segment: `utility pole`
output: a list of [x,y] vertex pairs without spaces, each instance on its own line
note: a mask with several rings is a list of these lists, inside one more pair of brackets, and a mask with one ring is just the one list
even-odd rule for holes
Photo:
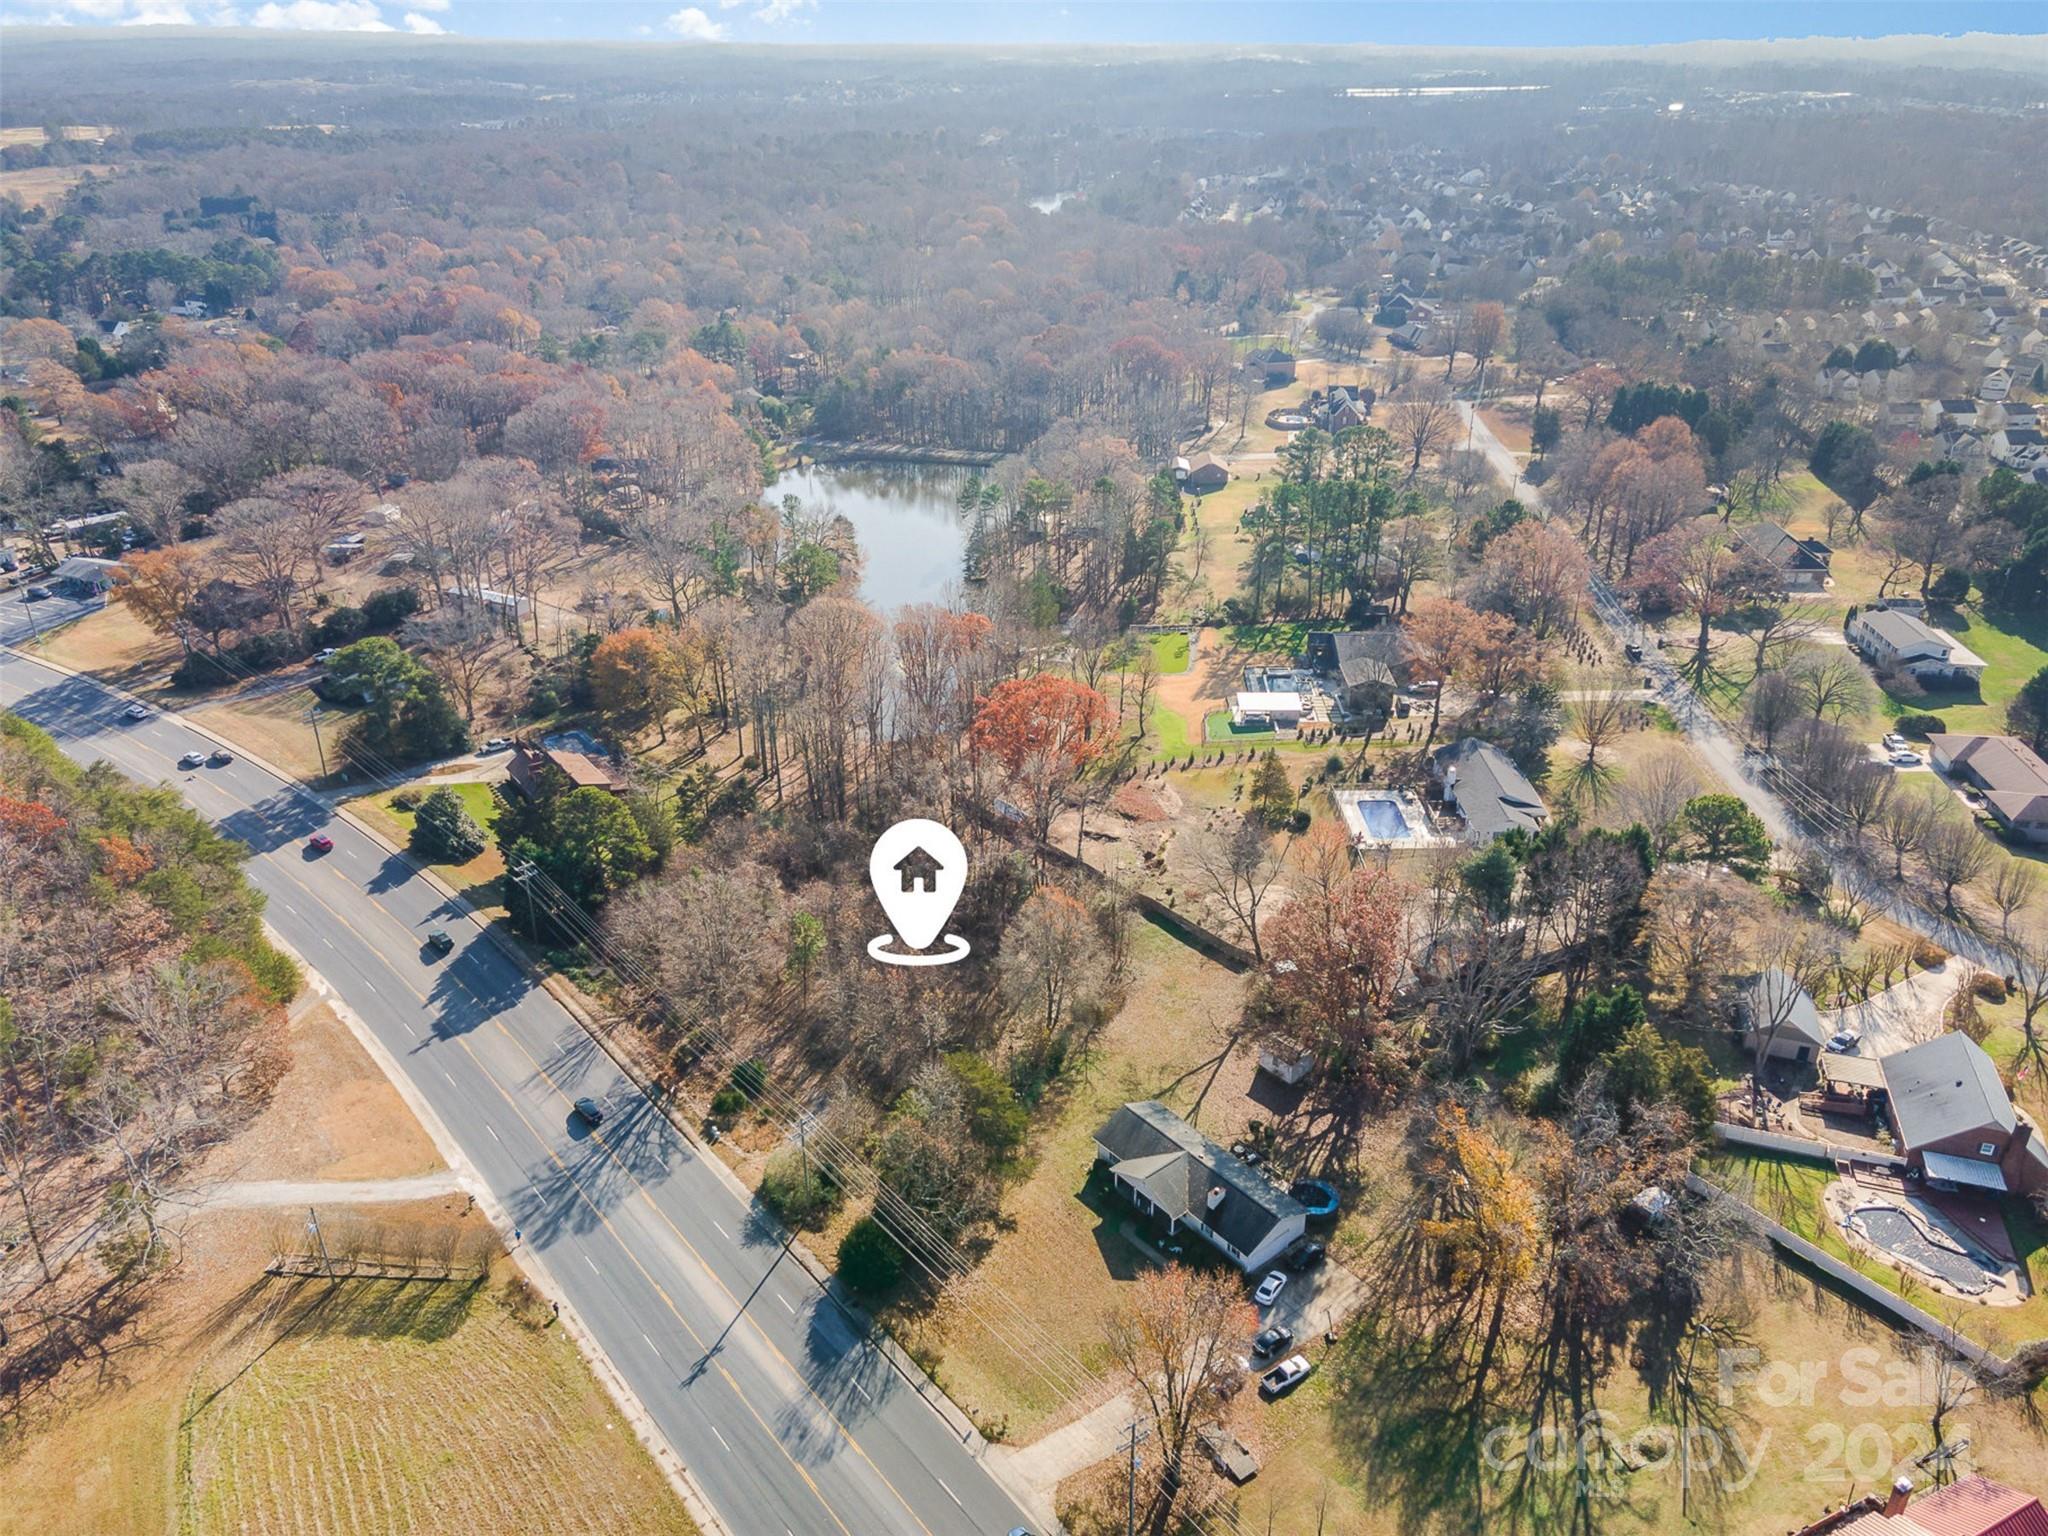
[[321,776],[323,780],[329,775],[319,724],[321,711],[317,704],[306,709],[304,719],[312,726],[321,767]]
[[510,877],[524,892],[528,908],[529,930],[537,940],[538,933],[533,904],[534,900],[529,882],[536,869],[531,861],[522,860],[510,870]]
[[1135,1536],[1135,1480],[1139,1462],[1137,1446],[1151,1434],[1134,1419],[1124,1430],[1126,1444],[1118,1449],[1126,1450],[1128,1458],[1127,1489],[1127,1536]]

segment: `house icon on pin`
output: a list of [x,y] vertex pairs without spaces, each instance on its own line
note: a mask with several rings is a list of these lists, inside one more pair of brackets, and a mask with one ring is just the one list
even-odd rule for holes
[[901,880],[900,890],[906,893],[923,892],[929,894],[936,892],[938,875],[941,868],[940,861],[919,845],[892,866]]

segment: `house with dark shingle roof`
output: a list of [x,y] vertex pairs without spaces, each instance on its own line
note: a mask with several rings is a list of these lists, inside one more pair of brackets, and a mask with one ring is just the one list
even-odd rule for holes
[[2016,1113],[1994,1063],[1976,1043],[1960,1032],[1951,1032],[1883,1058],[1887,1109],[1899,1154],[1921,1170],[1930,1182],[1999,1192],[2037,1189],[2048,1170],[2035,1129]]
[[1774,573],[1783,590],[1795,592],[1816,592],[1825,588],[1829,578],[1830,547],[1819,540],[1798,538],[1780,526],[1769,522],[1753,525],[1742,534],[1744,545],[1753,556]]
[[1389,710],[1393,695],[1407,680],[1412,648],[1404,630],[1391,625],[1379,629],[1343,632],[1311,632],[1306,638],[1306,658],[1310,667],[1336,683],[1335,691],[1348,712],[1383,715]]
[[1464,819],[1469,838],[1484,842],[1514,828],[1535,832],[1548,820],[1550,812],[1533,786],[1505,753],[1483,739],[1468,737],[1435,749],[1430,763],[1441,790],[1444,801]]
[[1143,1211],[1164,1218],[1171,1233],[1187,1227],[1249,1273],[1272,1262],[1305,1232],[1306,1208],[1249,1163],[1211,1141],[1156,1100],[1127,1102],[1095,1133],[1096,1161],[1106,1166],[1114,1186]]

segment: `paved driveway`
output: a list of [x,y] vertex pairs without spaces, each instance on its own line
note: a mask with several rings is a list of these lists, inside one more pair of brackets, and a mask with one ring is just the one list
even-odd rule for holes
[[1943,1031],[1942,1014],[1957,984],[1959,969],[1967,962],[1952,960],[1937,968],[1921,971],[1855,1006],[1819,1010],[1824,1030],[1848,1029],[1860,1036],[1856,1054],[1868,1057],[1883,1057],[1935,1038]]

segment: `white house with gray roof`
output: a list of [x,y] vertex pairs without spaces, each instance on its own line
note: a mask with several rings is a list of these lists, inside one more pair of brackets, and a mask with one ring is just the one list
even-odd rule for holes
[[1212,1142],[1161,1103],[1135,1100],[1120,1107],[1095,1134],[1097,1162],[1106,1165],[1115,1188],[1124,1192],[1140,1210],[1165,1218],[1170,1233],[1187,1227],[1249,1273],[1269,1264],[1305,1233],[1306,1207],[1241,1158]]
[[1845,630],[1847,640],[1872,666],[1881,670],[1905,673],[1924,683],[1973,683],[1979,680],[1988,663],[1950,635],[1912,615],[1895,609],[1871,607],[1858,610],[1848,621]]
[[1464,819],[1468,836],[1475,841],[1489,841],[1510,829],[1539,830],[1549,817],[1548,809],[1533,786],[1505,753],[1483,739],[1468,737],[1438,748],[1432,756],[1432,770],[1441,786],[1444,801]]

